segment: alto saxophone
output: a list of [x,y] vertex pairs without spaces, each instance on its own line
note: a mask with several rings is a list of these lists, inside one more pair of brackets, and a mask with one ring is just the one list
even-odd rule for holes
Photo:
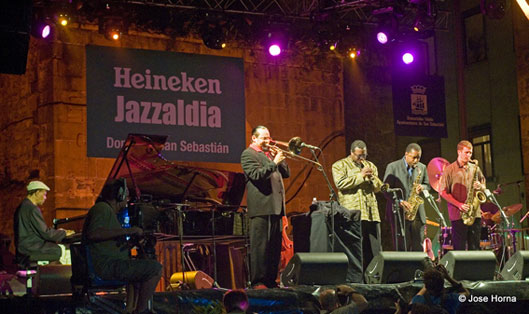
[[480,204],[485,202],[487,198],[485,194],[481,191],[474,191],[474,183],[478,178],[478,160],[469,161],[475,165],[473,179],[470,186],[468,190],[467,197],[465,204],[469,205],[469,208],[467,212],[461,211],[461,217],[464,224],[470,226],[474,223],[477,213],[480,209]]
[[424,202],[423,198],[418,195],[416,191],[417,190],[417,186],[420,185],[421,174],[421,170],[419,168],[418,170],[418,174],[414,181],[409,197],[407,201],[411,206],[411,209],[405,211],[405,218],[410,221],[414,221],[415,219],[420,205],[424,203]]

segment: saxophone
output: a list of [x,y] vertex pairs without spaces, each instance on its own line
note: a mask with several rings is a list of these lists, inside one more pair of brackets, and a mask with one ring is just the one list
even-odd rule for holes
[[407,201],[411,206],[411,209],[405,211],[405,218],[410,221],[414,221],[414,218],[415,220],[420,205],[424,203],[424,201],[422,197],[421,197],[416,193],[417,187],[420,183],[421,175],[422,174],[420,169],[418,169],[418,174],[414,181],[409,197]]
[[469,209],[467,212],[461,211],[461,217],[464,224],[470,226],[474,223],[477,213],[480,209],[480,204],[485,202],[487,199],[485,194],[481,191],[474,191],[474,183],[478,178],[478,161],[476,160],[471,161],[471,163],[475,164],[473,179],[470,186],[468,190],[467,197],[465,204],[469,205]]

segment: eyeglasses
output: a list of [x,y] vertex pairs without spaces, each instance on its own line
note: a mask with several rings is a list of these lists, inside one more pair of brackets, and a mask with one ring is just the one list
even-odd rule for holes
[[353,152],[352,154],[357,158],[360,159],[366,159],[368,155],[367,153],[359,154],[357,154]]

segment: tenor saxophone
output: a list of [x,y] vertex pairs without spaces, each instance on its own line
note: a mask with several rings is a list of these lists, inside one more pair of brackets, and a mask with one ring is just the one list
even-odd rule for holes
[[480,210],[480,204],[485,202],[487,198],[485,194],[481,191],[475,191],[474,187],[474,183],[478,178],[478,161],[474,159],[471,163],[475,164],[473,179],[470,186],[468,190],[467,197],[465,204],[469,205],[469,210],[465,212],[462,210],[461,215],[464,224],[470,226],[474,223],[476,216],[478,210]]
[[419,196],[416,192],[418,184],[419,186],[420,184],[421,174],[422,174],[420,169],[418,169],[418,174],[414,181],[409,197],[407,201],[411,206],[411,209],[405,211],[405,218],[410,221],[414,221],[415,219],[420,205],[424,203],[424,202],[423,198]]

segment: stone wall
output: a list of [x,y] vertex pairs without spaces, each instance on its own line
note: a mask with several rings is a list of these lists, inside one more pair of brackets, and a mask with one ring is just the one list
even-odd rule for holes
[[[529,193],[529,21],[522,12],[519,6],[513,2],[514,41],[517,60],[516,69],[518,88],[518,95],[520,115],[520,124],[521,142],[523,158],[523,165],[525,180],[525,194]],[[529,203],[526,203],[526,208],[529,208]]]
[[[344,127],[343,106],[342,60],[335,56],[316,56],[290,52],[278,59],[272,59],[259,47],[250,48],[238,47],[215,50],[208,49],[197,38],[182,38],[172,39],[165,36],[131,32],[119,42],[110,42],[97,32],[96,27],[74,25],[66,29],[59,29],[50,43],[31,38],[26,75],[19,76],[0,74],[0,88],[4,91],[0,97],[4,113],[0,118],[0,226],[3,234],[12,236],[12,219],[15,208],[25,195],[25,186],[31,178],[36,177],[46,182],[52,189],[42,210],[48,225],[54,217],[70,217],[84,214],[94,201],[108,175],[115,159],[101,158],[87,158],[86,153],[86,84],[85,45],[112,46],[236,57],[244,59],[247,133],[256,125],[263,124],[268,126],[274,138],[285,141],[294,136],[299,136],[308,143],[319,145],[330,135],[342,131]],[[303,162],[289,160],[292,170],[292,179],[286,180],[287,199],[294,198],[287,205],[287,212],[306,211],[313,197],[328,199],[328,189],[320,172],[313,170],[308,180],[304,180],[310,168]],[[343,156],[344,138],[337,135],[324,149],[324,164],[330,176],[330,165]],[[182,164],[242,172],[239,164],[223,164],[186,162]],[[294,194],[301,187],[300,194]],[[248,144],[251,138],[247,135]]]

